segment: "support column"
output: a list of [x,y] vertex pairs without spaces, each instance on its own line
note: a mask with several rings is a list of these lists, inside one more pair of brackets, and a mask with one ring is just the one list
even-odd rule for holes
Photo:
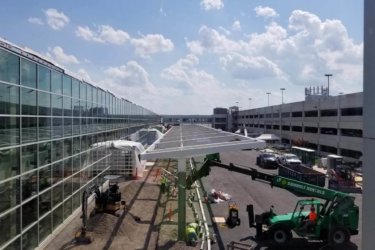
[[374,70],[375,62],[375,2],[372,0],[364,0],[364,67],[363,76],[364,74],[363,85],[363,134],[363,185],[362,234],[362,249],[366,250],[370,250],[374,248],[375,242],[374,234],[375,230],[375,217],[373,216],[375,209],[375,200],[372,198],[375,191],[375,184],[374,180],[375,172],[375,160],[374,156],[375,140],[375,101],[374,97],[375,89],[375,74]]
[[178,159],[178,240],[181,241],[185,241],[185,237],[186,217],[186,189],[185,191],[186,183],[186,159]]

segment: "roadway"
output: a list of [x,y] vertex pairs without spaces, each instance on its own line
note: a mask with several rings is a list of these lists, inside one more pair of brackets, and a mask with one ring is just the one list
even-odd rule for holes
[[[230,229],[223,224],[212,224],[218,240],[217,244],[213,245],[213,249],[226,249],[226,245],[232,241],[236,241],[256,246],[256,249],[272,249],[263,243],[254,241],[255,232],[254,228],[249,228],[248,218],[246,208],[247,204],[253,204],[255,215],[269,210],[270,206],[274,204],[274,211],[278,214],[290,212],[294,210],[297,201],[306,197],[298,197],[294,194],[286,190],[277,187],[271,188],[270,184],[260,181],[252,181],[251,177],[239,173],[233,172],[217,167],[213,167],[208,177],[202,178],[203,184],[208,193],[213,189],[230,194],[239,208],[239,215],[242,223],[238,226]],[[238,165],[256,168],[261,171],[270,173],[277,174],[277,170],[262,169],[255,164],[258,152],[253,150],[251,151],[238,151],[221,153],[221,159],[223,163],[228,164],[231,162]],[[322,242],[308,242],[300,237],[292,240],[286,249],[322,249]],[[212,203],[210,207],[210,217],[222,217],[227,218],[228,214],[228,202]],[[361,249],[361,233],[360,231],[359,235],[351,237],[351,242],[347,249]],[[356,194],[356,202],[362,212],[362,194]],[[361,231],[361,213],[360,214],[360,221],[359,230]]]

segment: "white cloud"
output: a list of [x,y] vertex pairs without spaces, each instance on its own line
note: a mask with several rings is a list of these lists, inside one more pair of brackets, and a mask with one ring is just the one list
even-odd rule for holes
[[54,46],[56,47],[50,48],[49,46],[48,51],[46,54],[47,56],[48,57],[60,64],[65,65],[78,64],[80,63],[78,59],[73,55],[71,55],[65,54],[64,50],[59,46]]
[[92,80],[89,74],[86,70],[81,68],[81,70],[80,68],[77,72],[77,75],[81,77],[81,78],[87,82],[92,82]]
[[145,86],[150,83],[149,76],[149,75],[145,69],[135,61],[130,61],[125,65],[124,65],[117,67],[111,67],[106,70],[105,69],[105,74],[109,77],[115,80],[115,82],[120,83],[124,86]]
[[47,22],[47,23],[52,29],[57,30],[61,29],[62,28],[67,24],[69,23],[69,19],[63,12],[59,12],[55,9],[49,9],[45,11],[45,15]]
[[235,31],[241,31],[242,28],[241,27],[240,21],[236,20],[232,25],[232,30]]
[[197,55],[201,55],[203,53],[204,49],[200,42],[198,41],[188,41],[187,40],[186,45],[188,48],[190,52],[191,53]]
[[258,6],[254,9],[255,11],[257,16],[268,18],[271,17],[275,17],[279,16],[277,12],[272,8],[268,7]]
[[42,25],[44,24],[42,20],[39,18],[33,17],[29,17],[28,20],[28,22],[33,24]]
[[75,32],[77,37],[80,37],[84,39],[84,40],[97,42],[104,43],[109,43],[119,45],[121,45],[127,42],[130,38],[130,37],[127,32],[123,31],[124,30],[117,29],[117,30],[112,27],[108,25],[99,25],[96,32],[87,27],[78,26]]
[[169,39],[164,38],[164,36],[160,34],[149,34],[139,39],[133,39],[132,38],[131,43],[135,48],[135,53],[140,56],[146,58],[150,56],[152,54],[171,51],[174,49],[174,45],[172,41]]
[[207,11],[207,10],[218,9],[216,10],[221,9],[224,7],[224,4],[222,0],[202,0],[200,4],[203,9]]

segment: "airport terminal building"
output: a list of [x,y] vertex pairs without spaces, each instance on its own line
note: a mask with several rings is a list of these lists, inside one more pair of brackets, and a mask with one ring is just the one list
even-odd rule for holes
[[103,175],[108,168],[109,146],[90,147],[99,142],[125,138],[139,130],[160,123],[160,117],[151,111],[122,98],[117,97],[110,92],[86,82],[43,58],[9,43],[0,40],[0,236],[0,249],[34,249],[67,220],[80,205],[83,190],[104,183]]

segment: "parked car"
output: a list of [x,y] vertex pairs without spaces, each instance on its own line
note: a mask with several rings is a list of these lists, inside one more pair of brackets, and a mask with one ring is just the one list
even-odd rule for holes
[[278,157],[278,162],[283,165],[301,165],[302,163],[301,161],[296,155],[292,154],[285,154]]
[[256,164],[259,166],[267,168],[275,168],[275,170],[278,166],[277,159],[276,155],[271,153],[265,152],[260,154],[259,154],[256,159]]

